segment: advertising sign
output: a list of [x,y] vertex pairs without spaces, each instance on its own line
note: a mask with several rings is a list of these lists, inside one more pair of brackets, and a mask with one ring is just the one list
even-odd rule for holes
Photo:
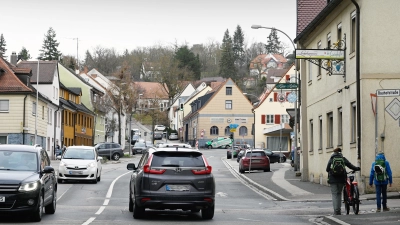
[[324,49],[299,49],[297,50],[296,51],[296,59],[322,59],[339,60],[343,60],[344,58],[344,50]]

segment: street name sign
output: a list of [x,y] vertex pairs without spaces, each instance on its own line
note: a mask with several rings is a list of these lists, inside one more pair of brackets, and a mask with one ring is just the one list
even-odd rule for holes
[[343,60],[344,58],[344,50],[339,50],[317,49],[299,49],[301,50],[296,50],[295,55],[296,53],[296,59],[319,59],[338,60]]
[[296,83],[280,83],[276,84],[275,88],[278,89],[294,89],[298,88],[298,84]]
[[391,97],[400,96],[400,89],[378,89],[376,92],[377,97]]

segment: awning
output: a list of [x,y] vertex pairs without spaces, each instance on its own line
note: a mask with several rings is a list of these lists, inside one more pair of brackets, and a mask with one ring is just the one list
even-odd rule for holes
[[282,134],[289,134],[294,131],[293,130],[289,125],[288,123],[282,123],[284,124],[279,124],[275,126],[269,128],[265,128],[263,131],[263,132],[264,135],[269,134],[267,135],[275,134],[279,135],[282,131]]

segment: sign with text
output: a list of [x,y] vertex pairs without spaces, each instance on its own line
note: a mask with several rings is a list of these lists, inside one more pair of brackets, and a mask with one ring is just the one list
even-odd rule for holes
[[275,88],[278,89],[294,89],[298,88],[298,84],[296,83],[280,83],[276,84]]
[[220,117],[211,117],[210,120],[210,122],[215,124],[218,123],[224,123],[224,118]]
[[378,89],[376,92],[376,96],[379,97],[391,97],[400,96],[400,89]]
[[339,60],[343,60],[344,58],[344,50],[323,49],[298,49],[300,50],[296,50],[296,59],[322,59]]

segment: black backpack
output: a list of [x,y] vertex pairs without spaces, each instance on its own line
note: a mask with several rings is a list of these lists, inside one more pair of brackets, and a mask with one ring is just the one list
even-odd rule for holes
[[346,174],[345,164],[344,159],[342,156],[336,156],[332,158],[331,170],[331,174],[334,176],[342,176]]

